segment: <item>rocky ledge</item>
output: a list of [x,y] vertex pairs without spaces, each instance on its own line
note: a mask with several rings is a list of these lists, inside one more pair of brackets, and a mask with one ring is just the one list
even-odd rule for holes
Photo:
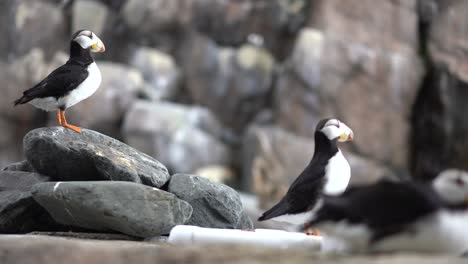
[[179,224],[188,224],[206,227],[252,229],[252,222],[245,213],[238,193],[229,187],[195,175],[177,174],[171,177],[164,165],[155,159],[119,141],[91,130],[84,129],[81,134],[60,127],[36,129],[30,132],[23,138],[26,160],[7,166],[0,174],[0,233],[24,233],[36,231],[58,232],[71,230],[101,232],[116,232],[140,238],[146,238],[168,234],[172,227]]
[[320,254],[309,250],[289,249],[270,249],[262,247],[247,247],[227,245],[220,245],[179,247],[157,243],[139,242],[82,240],[35,236],[6,236],[0,237],[0,258],[4,264],[15,263],[25,263],[46,264],[64,263],[65,258],[67,263],[80,264],[84,263],[91,264],[111,263],[115,264],[134,263],[144,264],[148,263],[190,263],[194,264],[229,263],[261,264],[280,263],[315,263],[330,264],[339,263],[360,264],[377,263],[381,264],[400,263],[451,264],[466,263],[466,259],[451,256],[433,255],[400,254],[364,256],[341,256]]

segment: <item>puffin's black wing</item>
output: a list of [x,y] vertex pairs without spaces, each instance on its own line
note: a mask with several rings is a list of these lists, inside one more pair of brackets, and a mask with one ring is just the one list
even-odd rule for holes
[[23,92],[23,96],[14,102],[15,105],[22,104],[26,103],[36,98],[54,97],[58,98],[67,94],[74,89],[87,78],[89,74],[86,67],[79,64],[75,64],[67,62],[67,63],[60,67],[55,70],[51,73],[43,80],[37,84],[33,87]]
[[361,187],[356,187],[348,189],[343,195],[336,197],[324,196],[324,204],[318,211],[315,216],[305,227],[313,226],[319,223],[328,221],[337,222],[344,220],[351,224],[364,223],[373,230],[373,235],[372,240],[376,241],[386,236],[403,230],[408,224],[437,210],[442,207],[442,203],[436,194],[430,187],[412,182],[392,182],[384,180],[373,185]]
[[321,194],[321,190],[324,184],[325,168],[325,164],[320,164],[320,165],[313,161],[303,171],[292,184],[285,195],[280,202],[264,213],[262,215],[258,220],[261,221],[267,220],[275,217],[287,214],[296,214],[305,212],[313,207]]

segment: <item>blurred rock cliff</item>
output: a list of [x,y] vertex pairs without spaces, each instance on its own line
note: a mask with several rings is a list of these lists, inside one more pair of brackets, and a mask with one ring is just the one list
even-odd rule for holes
[[242,190],[259,194],[265,204],[278,199],[309,160],[313,152],[313,131],[318,120],[325,117],[337,117],[354,129],[355,141],[342,147],[353,169],[353,184],[371,182],[383,176],[431,178],[447,167],[468,168],[468,74],[468,2],[463,0],[346,0],[28,0],[1,0],[0,5],[0,78],[3,95],[0,100],[0,166],[22,160],[21,138],[32,128],[56,125],[53,114],[39,111],[30,106],[13,107],[12,103],[21,93],[67,60],[69,38],[76,29],[86,28],[94,31],[106,43],[106,52],[96,58],[103,76],[102,85],[96,94],[68,111],[69,120],[75,124],[102,132],[130,144],[163,162],[172,173],[194,173],[230,183]]

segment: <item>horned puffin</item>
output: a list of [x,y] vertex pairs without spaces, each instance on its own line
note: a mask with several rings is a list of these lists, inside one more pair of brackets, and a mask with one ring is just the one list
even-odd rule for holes
[[60,125],[79,133],[82,131],[79,127],[68,124],[65,115],[65,110],[70,107],[92,95],[99,87],[101,82],[101,73],[90,52],[105,52],[105,47],[103,43],[96,34],[89,30],[78,30],[72,37],[70,45],[70,56],[68,61],[63,65],[56,69],[43,80],[29,89],[23,92],[23,96],[15,101],[14,105],[29,103],[36,107],[45,111],[57,111],[56,117]]
[[351,176],[350,167],[346,159],[337,145],[338,142],[352,141],[354,135],[351,129],[344,123],[336,119],[328,118],[319,121],[314,134],[315,142],[315,148],[313,156],[310,162],[289,188],[285,196],[274,206],[265,212],[258,219],[258,221],[273,220],[281,222],[285,222],[296,225],[303,225],[311,216],[319,204],[323,193],[330,195],[338,195],[344,192],[348,185]]
[[468,250],[468,212],[466,211],[468,202],[468,174],[448,172],[439,175],[431,185],[423,184],[411,181],[397,182],[382,180],[373,185],[350,188],[340,196],[325,196],[321,207],[311,219],[304,225],[304,229],[314,226],[325,232],[322,242],[322,250],[327,252],[350,253],[388,252],[402,251],[443,253],[453,253],[459,255]]

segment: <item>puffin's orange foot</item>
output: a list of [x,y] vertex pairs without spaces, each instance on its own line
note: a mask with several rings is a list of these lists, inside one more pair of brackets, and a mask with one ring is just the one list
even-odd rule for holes
[[81,133],[81,128],[79,127],[68,124],[62,124],[63,127],[70,129],[77,133]]
[[308,235],[317,236],[321,236],[320,232],[316,229],[314,228],[311,229],[313,230],[308,229],[306,230],[306,234]]
[[57,120],[60,125],[62,125],[62,121],[61,116],[59,112],[57,112],[56,117]]

